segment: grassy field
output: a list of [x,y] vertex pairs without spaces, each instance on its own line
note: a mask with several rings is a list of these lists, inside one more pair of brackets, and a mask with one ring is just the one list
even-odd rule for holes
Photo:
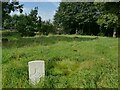
[[[21,38],[19,35],[15,34],[7,34],[4,32],[2,37],[9,38],[8,42],[3,42],[2,51],[2,84],[4,88],[12,88],[10,87],[17,88],[117,88],[118,86],[118,39],[116,38],[100,37],[96,40],[95,36],[65,35],[51,35],[47,36],[31,37],[25,37]],[[28,72],[28,62],[34,60],[44,60],[45,62],[46,73],[45,78],[40,81],[38,85],[33,86],[29,85]]]

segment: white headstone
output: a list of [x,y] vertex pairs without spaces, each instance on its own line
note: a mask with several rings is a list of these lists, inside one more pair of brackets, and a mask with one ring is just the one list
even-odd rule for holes
[[34,85],[38,83],[39,82],[41,77],[44,77],[45,73],[45,68],[44,61],[38,60],[34,61],[32,61],[28,62],[29,68],[29,79],[30,83]]

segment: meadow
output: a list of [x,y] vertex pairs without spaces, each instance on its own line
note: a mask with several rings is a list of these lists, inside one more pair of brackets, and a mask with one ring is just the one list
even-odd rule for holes
[[[2,44],[2,87],[5,88],[118,88],[118,38],[102,37],[91,36],[71,35],[54,35],[42,36],[44,35],[33,37],[20,37],[18,33],[12,32],[3,32],[3,38],[8,38],[8,41],[4,41]],[[34,60],[44,60],[45,62],[45,76],[37,85],[33,86],[34,85],[29,85],[28,70],[28,62]]]

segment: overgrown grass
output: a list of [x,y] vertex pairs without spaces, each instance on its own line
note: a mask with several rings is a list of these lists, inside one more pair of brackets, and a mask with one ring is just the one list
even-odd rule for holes
[[[118,86],[118,39],[116,38],[100,37],[96,40],[95,36],[63,35],[39,36],[41,37],[26,37],[22,38],[15,34],[10,36],[5,36],[3,35],[4,38],[9,38],[8,42],[3,42],[2,52],[2,84],[4,88],[32,88],[30,87],[37,88],[117,88]],[[34,60],[44,60],[45,62],[46,74],[44,78],[40,81],[38,85],[33,86],[29,85],[28,72],[28,62]]]

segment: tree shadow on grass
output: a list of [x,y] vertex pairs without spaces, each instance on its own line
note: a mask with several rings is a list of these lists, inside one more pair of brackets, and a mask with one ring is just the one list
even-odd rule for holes
[[71,42],[75,41],[79,42],[84,41],[88,41],[97,39],[99,38],[93,37],[81,37],[73,36],[75,37],[61,36],[41,36],[39,37],[30,37],[20,38],[16,40],[12,40],[7,42],[2,42],[3,48],[6,47],[21,47],[28,46],[41,45],[45,46],[55,44],[61,41]]

